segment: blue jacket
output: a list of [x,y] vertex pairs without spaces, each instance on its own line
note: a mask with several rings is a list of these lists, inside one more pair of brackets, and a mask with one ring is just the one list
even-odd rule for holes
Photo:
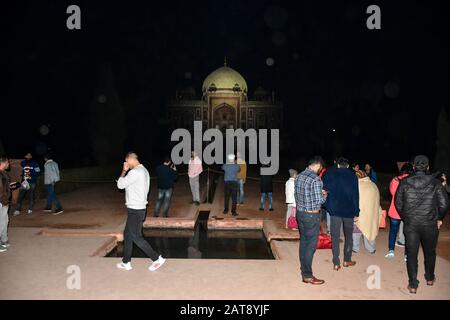
[[377,173],[372,169],[371,168],[370,174],[367,176],[369,176],[371,181],[375,183],[377,182]]
[[345,218],[354,218],[355,216],[359,216],[359,200],[358,179],[353,170],[342,168],[330,170],[325,174],[323,181],[324,187],[325,190],[329,191],[327,199],[324,205],[330,215]]
[[232,163],[227,163],[222,165],[222,170],[224,170],[224,181],[237,181],[237,173],[240,172],[240,167],[238,164]]
[[31,184],[36,184],[37,180],[37,178],[40,174],[40,170],[39,166],[36,161],[32,160],[24,160],[21,162],[22,170],[22,181],[26,180]]

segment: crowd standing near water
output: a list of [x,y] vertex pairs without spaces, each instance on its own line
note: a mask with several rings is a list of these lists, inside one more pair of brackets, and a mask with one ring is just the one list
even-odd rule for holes
[[[300,238],[299,247],[300,274],[304,284],[321,285],[326,282],[313,274],[313,260],[322,226],[326,224],[326,230],[331,239],[332,270],[339,271],[342,267],[350,267],[356,264],[351,255],[360,253],[361,240],[368,253],[373,254],[377,251],[376,239],[385,214],[380,205],[380,192],[377,186],[378,176],[371,163],[366,163],[363,171],[357,162],[351,163],[344,157],[335,158],[333,166],[327,168],[321,156],[314,156],[304,170],[299,173],[294,169],[288,169],[289,177],[285,184],[285,200],[286,206],[285,227],[298,230]],[[387,213],[389,220],[389,232],[386,258],[395,258],[395,247],[405,248],[404,258],[408,275],[408,291],[414,295],[419,288],[418,271],[418,254],[421,243],[424,255],[425,279],[427,286],[433,286],[437,279],[435,274],[436,252],[440,226],[450,207],[448,194],[450,190],[445,173],[431,173],[428,157],[420,155],[402,165],[397,176],[393,177],[389,185],[389,191],[392,197]],[[142,230],[147,211],[150,176],[147,170],[139,161],[138,155],[133,151],[126,155],[122,172],[117,181],[117,188],[125,190],[127,217],[124,233],[124,255],[121,263],[116,264],[119,269],[132,270],[131,257],[134,243],[153,260],[148,270],[155,271],[165,263],[165,259],[143,238]],[[20,215],[23,202],[28,197],[28,215],[33,213],[34,194],[41,169],[28,152],[21,163],[21,180],[12,183],[7,172],[10,166],[8,157],[0,157],[0,252],[6,252],[10,246],[8,235],[9,211],[12,190],[20,189],[13,216]],[[224,214],[228,214],[230,198],[232,216],[238,216],[237,207],[244,205],[245,197],[244,188],[247,178],[247,162],[238,152],[236,156],[228,153],[226,163],[221,166],[224,176]],[[158,217],[162,208],[162,216],[167,218],[178,171],[167,155],[156,169],[157,187],[157,198],[153,216]],[[45,155],[44,184],[47,190],[47,201],[44,211],[56,215],[63,212],[62,206],[56,195],[55,186],[60,180],[59,166],[50,155]],[[202,161],[193,150],[188,165],[189,184],[192,195],[192,204],[200,206],[200,176],[203,172]],[[267,201],[269,211],[273,211],[273,175],[260,175],[260,210],[265,210]],[[342,258],[340,248],[341,230],[345,231]]]

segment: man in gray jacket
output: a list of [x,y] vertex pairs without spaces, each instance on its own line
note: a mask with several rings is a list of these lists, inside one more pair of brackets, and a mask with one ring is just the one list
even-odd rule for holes
[[[56,195],[55,190],[55,184],[60,181],[60,174],[58,164],[53,160],[49,154],[47,154],[44,159],[45,159],[45,164],[44,166],[45,170],[44,179],[44,183],[47,189],[47,205],[43,212],[52,212],[54,216],[63,212],[62,207]],[[53,203],[55,203],[55,208],[56,209],[52,210]]]

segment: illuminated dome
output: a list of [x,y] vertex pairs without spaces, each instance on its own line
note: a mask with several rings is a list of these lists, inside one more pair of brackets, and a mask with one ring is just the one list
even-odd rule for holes
[[244,78],[235,70],[229,67],[227,67],[226,65],[214,71],[207,76],[203,83],[202,90],[203,92],[210,91],[210,92],[217,91],[223,91],[221,90],[238,92],[241,91],[247,94],[247,84]]

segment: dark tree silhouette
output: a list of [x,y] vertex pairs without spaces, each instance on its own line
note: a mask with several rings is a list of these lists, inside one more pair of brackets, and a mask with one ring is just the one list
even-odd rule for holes
[[437,133],[436,150],[436,154],[434,163],[435,165],[435,169],[449,173],[450,171],[450,125],[447,113],[445,109],[446,108],[442,108],[439,115],[437,119]]
[[5,154],[5,152],[2,141],[0,139],[0,156],[4,156]]
[[91,139],[91,145],[94,157],[97,163],[101,165],[105,164],[109,164],[122,159],[124,151],[124,142],[126,137],[125,120],[125,114],[121,106],[119,98],[115,88],[114,78],[111,66],[106,64],[101,67],[98,80],[98,86],[90,106],[90,125],[89,127]]

